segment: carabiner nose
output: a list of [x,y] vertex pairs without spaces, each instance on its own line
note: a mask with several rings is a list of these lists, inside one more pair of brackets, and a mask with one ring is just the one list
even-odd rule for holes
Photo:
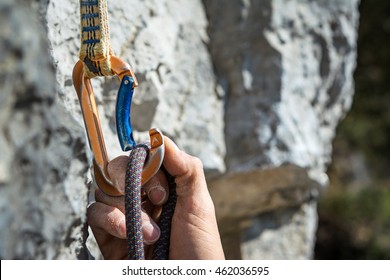
[[[119,196],[124,195],[114,187],[107,169],[109,161],[106,149],[102,130],[93,90],[90,79],[85,76],[83,68],[85,63],[78,61],[75,66],[73,72],[73,81],[79,99],[89,141],[90,146],[93,152],[94,158],[93,162],[95,179],[97,184],[102,191],[108,195],[113,196]],[[132,131],[130,119],[130,109],[133,90],[138,84],[134,74],[130,66],[125,62],[115,56],[111,56],[111,66],[113,71],[119,78],[121,82],[121,87],[119,91],[121,91],[122,85],[131,86],[123,88],[122,95],[131,90],[131,96],[125,96],[126,102],[119,103],[128,106],[121,109],[125,110],[124,116],[129,116],[128,121],[126,121],[119,127],[127,137],[128,147],[134,147],[135,143],[132,135]],[[164,143],[162,133],[155,129],[150,129],[150,133],[151,148],[146,162],[144,166],[142,178],[142,184],[146,183],[160,168],[164,155]]]
[[[137,82],[134,75],[130,76],[126,75],[120,75],[121,79],[121,84],[117,94],[116,109],[116,121],[117,135],[123,152],[124,151],[128,151],[134,148],[136,145],[133,135],[133,130],[131,120],[131,107],[134,89],[137,84]],[[156,128],[149,129],[150,143],[150,150],[143,168],[142,178],[141,180],[143,186],[150,178],[154,176],[161,167],[165,151],[164,141],[162,133]],[[117,69],[115,58],[111,59],[112,69]]]
[[149,129],[150,143],[150,148],[148,156],[144,165],[141,179],[142,185],[148,181],[157,173],[161,166],[164,158],[165,153],[165,149],[164,140],[162,133],[156,128]]

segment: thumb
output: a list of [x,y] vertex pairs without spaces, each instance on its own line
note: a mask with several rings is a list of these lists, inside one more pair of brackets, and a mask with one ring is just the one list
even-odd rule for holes
[[202,162],[199,158],[189,155],[183,151],[178,148],[174,142],[167,137],[165,137],[165,149],[164,166],[168,173],[174,177],[175,177],[177,195],[182,197],[186,196],[190,196],[196,194],[201,194],[204,192],[208,193],[207,186],[204,174]]
[[168,172],[168,173],[174,177],[180,177],[188,173],[189,169],[187,162],[187,158],[189,155],[179,149],[177,145],[169,138],[165,136],[164,135],[165,149],[165,153],[163,162],[164,166]]
[[165,140],[165,154],[163,162],[164,166],[170,175],[177,178],[186,176],[191,175],[204,175],[203,170],[203,165],[200,159],[196,157],[190,155],[185,152],[180,150],[174,142],[168,137],[164,136]]

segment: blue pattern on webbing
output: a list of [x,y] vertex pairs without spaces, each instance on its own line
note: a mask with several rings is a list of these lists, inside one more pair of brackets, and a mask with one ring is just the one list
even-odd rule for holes
[[81,6],[97,6],[98,4],[98,0],[81,0],[80,3]]

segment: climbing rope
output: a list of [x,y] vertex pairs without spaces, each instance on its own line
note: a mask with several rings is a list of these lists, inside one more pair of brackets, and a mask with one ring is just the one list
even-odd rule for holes
[[152,259],[155,260],[165,260],[169,259],[170,240],[171,232],[171,224],[176,204],[177,199],[175,178],[172,176],[163,168],[163,170],[167,179],[168,183],[169,194],[167,202],[164,204],[160,218],[158,222],[158,225],[161,231],[161,234],[159,239],[156,243],[154,247]]
[[145,259],[142,229],[141,212],[141,179],[143,166],[148,152],[148,147],[139,143],[131,152],[127,166],[125,185],[125,210],[127,235],[128,253],[128,258],[131,260],[141,260]]
[[[127,167],[125,183],[125,204],[126,222],[127,234],[128,256],[129,260],[140,260],[145,259],[143,237],[142,233],[141,212],[141,179],[143,166],[149,151],[148,147],[144,144],[138,144],[131,152]],[[169,259],[169,254],[171,227],[171,223],[176,203],[176,186],[174,178],[163,168],[168,181],[169,193],[167,203],[164,204],[160,218],[158,222],[161,232],[159,239],[154,246],[152,258],[155,260],[160,260]]]

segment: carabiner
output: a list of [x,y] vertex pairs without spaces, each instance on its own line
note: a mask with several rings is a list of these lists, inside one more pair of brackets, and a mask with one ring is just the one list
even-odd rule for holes
[[[93,164],[96,183],[103,192],[111,196],[119,196],[123,195],[114,186],[111,180],[107,169],[109,161],[106,149],[102,130],[93,90],[90,79],[85,76],[83,68],[85,63],[78,61],[75,66],[73,72],[73,82],[78,96],[89,141],[94,157]],[[134,88],[138,85],[136,78],[131,67],[125,62],[115,56],[111,56],[111,67],[114,74],[118,76],[121,82],[121,86],[118,93],[121,98],[117,100],[116,118],[121,121],[117,124],[118,136],[120,140],[122,149],[127,151],[136,145],[132,135],[132,130],[130,116],[130,107]],[[164,142],[162,133],[157,129],[152,129],[149,131],[151,147],[146,161],[144,165],[141,182],[143,186],[153,175],[155,175],[161,166],[164,156]],[[122,145],[123,141],[126,145]]]

